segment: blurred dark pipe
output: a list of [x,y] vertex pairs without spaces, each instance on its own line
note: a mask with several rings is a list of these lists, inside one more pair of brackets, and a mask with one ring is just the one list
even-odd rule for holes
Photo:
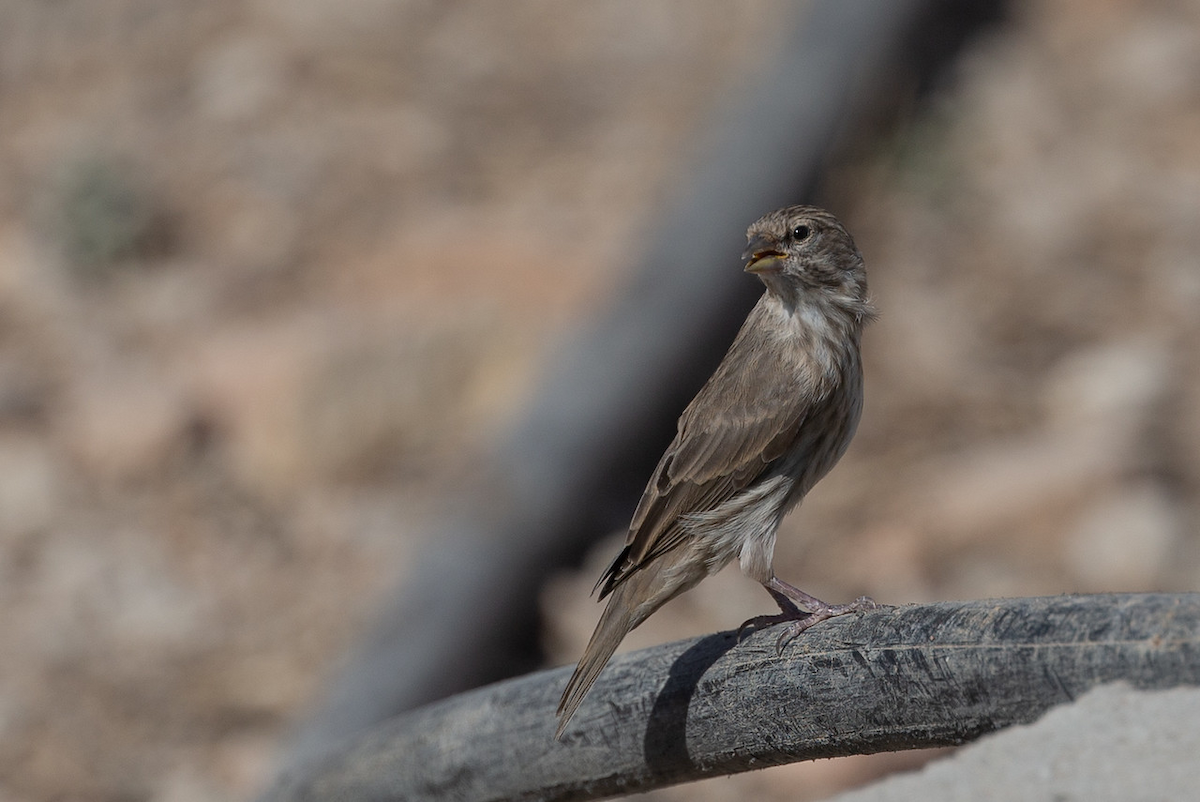
[[913,0],[819,0],[785,23],[795,29],[755,83],[729,99],[716,119],[708,146],[689,172],[624,295],[604,314],[588,324],[551,364],[529,413],[494,450],[489,479],[459,499],[455,516],[445,522],[347,666],[330,687],[324,705],[297,731],[287,759],[291,764],[318,755],[343,738],[403,710],[532,668],[538,663],[538,595],[545,578],[557,568],[577,562],[596,539],[625,525],[652,466],[673,435],[676,417],[719,360],[762,287],[739,269],[744,227],[764,211],[809,199],[835,143],[892,116],[941,74],[968,38],[1001,13],[1001,2],[960,3]]

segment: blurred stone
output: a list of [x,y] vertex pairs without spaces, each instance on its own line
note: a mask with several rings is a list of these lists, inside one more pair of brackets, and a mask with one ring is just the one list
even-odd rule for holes
[[96,365],[87,374],[77,377],[69,392],[69,399],[62,416],[63,443],[86,469],[110,480],[122,480],[145,476],[163,464],[186,427],[189,411],[180,388],[149,366],[140,367],[115,362],[102,366]]
[[244,485],[271,498],[286,494],[308,471],[302,436],[302,424],[296,402],[300,383],[316,358],[324,332],[316,317],[298,316],[288,320],[241,327],[227,327],[197,346],[197,353],[189,359],[191,391],[204,415],[213,420],[217,432],[225,439],[235,474]]
[[45,409],[49,388],[44,365],[37,364],[37,360],[19,357],[0,352],[0,422],[31,422],[39,418]]
[[1158,412],[1170,384],[1170,352],[1162,345],[1146,339],[1102,345],[1073,354],[1057,363],[1043,390],[1046,421],[1040,432],[989,444],[980,444],[934,463],[912,491],[930,502],[917,513],[930,527],[952,540],[969,540],[974,533],[1018,526],[1022,520],[1083,500],[1092,489],[1138,467],[1147,426]]
[[1159,590],[1183,531],[1183,523],[1175,506],[1161,487],[1150,482],[1120,489],[1085,511],[1066,541],[1064,555],[1068,569],[1085,592],[1126,592]]
[[1194,96],[1195,78],[1200,72],[1200,31],[1163,16],[1148,16],[1133,20],[1133,25],[1123,26],[1122,36],[1113,40],[1116,45],[1113,53],[1097,62],[1101,77],[1121,93],[1123,101],[1142,109],[1171,104],[1187,104]]
[[66,501],[60,467],[53,458],[44,440],[31,435],[3,434],[0,438],[0,543],[12,538],[20,538],[46,530],[62,512]]
[[209,233],[218,259],[241,270],[257,270],[281,267],[295,247],[300,232],[297,214],[283,195],[267,191],[241,180],[230,180],[208,188],[205,199],[205,230]]
[[0,225],[0,301],[10,305],[13,311],[36,320],[43,317],[52,317],[68,305],[64,297],[68,295],[66,278],[62,271],[53,269],[55,260],[22,227]]
[[321,51],[339,46],[349,50],[356,39],[365,39],[370,43],[404,41],[404,37],[396,36],[395,31],[426,28],[421,18],[427,11],[429,4],[418,2],[395,3],[388,0],[256,0],[251,4],[255,13],[270,28],[280,30],[305,45],[307,49]]
[[923,533],[914,527],[895,523],[879,523],[859,535],[852,569],[857,578],[857,585],[870,588],[875,597],[882,601],[902,601],[906,603],[932,602],[936,597],[925,560],[926,541]]
[[[1156,285],[1162,287],[1163,322],[1169,322],[1173,327],[1188,327],[1194,323],[1196,309],[1200,307],[1200,272],[1193,261],[1188,248],[1170,243],[1164,243],[1152,253],[1151,267]],[[1200,175],[1197,175],[1187,209],[1200,208]]]
[[495,387],[494,378],[486,368],[491,348],[502,347],[502,338],[480,342],[486,332],[452,320],[437,325],[409,328],[401,322],[364,315],[352,320],[335,313],[328,316],[306,316],[220,335],[202,348],[194,375],[196,393],[229,437],[235,466],[243,481],[272,497],[313,481],[362,478],[399,464],[417,468],[427,459],[435,463],[463,444]]
[[311,679],[301,661],[286,653],[265,651],[258,654],[237,658],[206,672],[203,679],[206,707],[234,718],[254,716],[273,716],[284,717],[304,704],[312,690]]
[[201,54],[195,69],[194,90],[202,112],[219,120],[233,122],[244,121],[264,112],[271,103],[281,97],[285,90],[287,64],[282,54],[274,41],[259,36],[237,35],[220,41]]
[[1168,389],[1171,376],[1171,353],[1164,344],[1144,338],[1099,345],[1073,353],[1056,365],[1045,386],[1044,400],[1050,425],[1059,431],[1106,444],[1124,459],[1129,459],[1152,416],[1156,413]]
[[305,423],[306,445],[318,468],[332,476],[363,475],[407,455],[416,458],[435,452],[441,443],[457,442],[475,358],[463,340],[448,331],[413,337],[350,337],[334,343],[300,390],[300,413]]
[[208,634],[210,600],[184,581],[170,551],[145,532],[88,530],[89,537],[79,537],[76,531],[66,527],[38,543],[35,590],[42,625],[28,645],[44,657],[69,662],[88,654],[107,653],[106,669],[113,674],[141,677],[155,670],[142,661],[146,650],[168,652],[195,642],[203,633]]
[[452,135],[430,109],[414,102],[374,111],[371,115],[357,121],[364,129],[360,134],[379,155],[377,169],[401,178],[413,176],[435,164],[442,157],[452,140]]
[[221,802],[230,798],[229,790],[219,787],[196,765],[183,765],[175,768],[159,779],[154,794],[151,798],[153,802]]
[[230,737],[221,744],[215,756],[215,774],[227,791],[223,798],[253,799],[271,778],[272,773],[276,768],[280,750],[276,739],[268,734],[248,733],[238,736]]
[[[972,369],[972,360],[980,345],[977,321],[968,313],[968,307],[944,287],[932,282],[900,281],[898,276],[886,276],[881,281],[886,287],[889,308],[894,308],[869,330],[866,348],[875,352],[871,357],[887,375],[887,381],[910,398],[936,398],[953,397],[963,392],[963,375]],[[918,269],[915,265],[908,268],[910,274]]]
[[1051,566],[1041,567],[1044,559],[1031,566],[1029,560],[1021,561],[1019,556],[994,545],[994,539],[990,538],[961,554],[950,556],[942,550],[935,552],[939,558],[936,567],[939,578],[937,599],[973,599],[1053,594],[1063,591],[1062,582]]
[[931,532],[950,542],[970,541],[981,533],[1019,526],[1021,522],[1049,509],[1080,498],[1098,481],[1113,476],[1123,465],[1120,456],[1102,442],[1041,432],[1024,438],[976,446],[956,455],[936,460],[914,483],[910,494],[901,494],[900,498]]
[[[196,331],[208,329],[216,312],[221,288],[210,264],[177,262],[156,271],[143,273],[117,281],[109,288],[114,304],[114,313],[122,335],[156,341],[166,350],[189,340]],[[169,372],[174,365],[165,365],[164,371]]]

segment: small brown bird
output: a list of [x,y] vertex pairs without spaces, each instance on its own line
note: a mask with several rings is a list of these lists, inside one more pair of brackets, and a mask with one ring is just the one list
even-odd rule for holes
[[876,314],[868,299],[864,262],[848,232],[831,213],[812,206],[790,206],[766,215],[748,227],[745,270],[758,276],[767,286],[718,368],[679,418],[676,435],[653,474],[630,523],[626,546],[599,580],[600,598],[611,597],[558,705],[558,738],[624,636],[666,602],[738,558],[743,573],[762,584],[781,608],[781,614],[750,619],[742,628],[790,622],[776,644],[779,649],[810,626],[828,618],[876,606],[865,596],[848,605],[831,606],[776,578],[772,565],[777,529],[783,517],[840,459],[855,432],[862,408],[861,331]]

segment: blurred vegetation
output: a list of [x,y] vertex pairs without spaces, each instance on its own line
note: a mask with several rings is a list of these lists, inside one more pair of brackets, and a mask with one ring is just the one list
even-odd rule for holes
[[94,154],[77,159],[66,166],[53,190],[51,220],[52,232],[76,274],[86,279],[101,278],[119,266],[135,264],[151,256],[161,256],[167,251],[171,240],[169,218],[162,200],[135,168],[124,160],[108,155]]

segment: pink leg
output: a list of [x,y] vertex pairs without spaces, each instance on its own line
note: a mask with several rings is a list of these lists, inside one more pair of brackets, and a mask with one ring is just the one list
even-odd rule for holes
[[877,608],[878,604],[864,595],[848,605],[830,605],[773,576],[764,586],[780,607],[781,614],[754,617],[743,623],[737,633],[739,641],[747,628],[759,629],[779,623],[791,622],[779,638],[776,645],[780,655],[788,643],[813,625],[830,618],[851,613],[858,613]]

